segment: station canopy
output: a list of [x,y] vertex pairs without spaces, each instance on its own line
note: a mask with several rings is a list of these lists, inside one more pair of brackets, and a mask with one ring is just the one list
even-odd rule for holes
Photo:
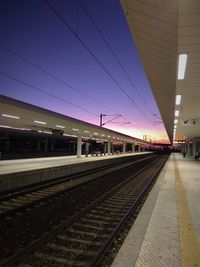
[[93,139],[97,141],[103,141],[122,142],[139,144],[143,144],[148,143],[139,139],[111,130],[98,126],[76,119],[67,116],[39,107],[14,99],[4,96],[0,96],[0,127],[7,128],[12,128],[24,131],[34,131],[41,132],[45,134],[61,134],[65,136],[78,137],[76,136],[81,135],[84,140]]
[[[128,24],[139,53],[141,59],[153,93],[162,117],[162,119],[171,142],[173,141],[173,132],[176,140],[189,140],[195,137],[199,137],[200,129],[200,110],[199,106],[200,100],[200,11],[200,0],[121,0],[121,4]],[[178,79],[178,69],[179,55],[187,54],[187,60],[185,72],[185,76]],[[181,96],[181,103],[177,106],[175,102],[177,95]]]

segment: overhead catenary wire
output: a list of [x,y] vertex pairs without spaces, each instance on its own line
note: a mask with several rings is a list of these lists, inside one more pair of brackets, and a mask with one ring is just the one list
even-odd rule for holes
[[[60,82],[71,89],[75,91],[81,95],[95,102],[99,105],[113,112],[117,112],[116,111],[102,103],[98,101],[92,97],[87,95],[88,94],[83,93],[78,89],[71,85],[67,83],[53,74],[41,67],[37,64],[36,64],[31,61],[13,50],[6,46],[0,43],[0,47],[10,53],[17,57],[28,64],[29,64],[47,75],[56,80],[59,82]],[[127,121],[127,119],[123,116],[122,116],[125,121]],[[97,117],[99,117],[99,115],[94,116]],[[70,102],[72,101],[67,101]]]
[[0,70],[0,75],[2,75],[8,78],[18,82],[19,83],[20,83],[33,89],[41,92],[58,100],[66,103],[72,106],[76,107],[76,108],[91,114],[94,115],[98,116],[99,115],[89,110],[72,103],[72,102],[66,100],[53,94],[48,92],[29,83],[21,80],[15,77],[4,72],[1,72]]
[[125,68],[112,48],[110,44],[107,40],[102,32],[96,23],[94,18],[92,16],[88,11],[86,7],[82,2],[81,0],[77,0],[80,4],[80,5],[83,10],[87,15],[97,31],[112,54],[123,71],[134,89],[138,94],[142,100],[145,106],[149,109],[150,113],[154,114],[152,110],[146,102],[143,97],[140,93],[136,85],[132,80],[130,76]]
[[[34,63],[28,59],[18,53],[12,49],[11,49],[3,44],[0,43],[0,47],[16,57],[30,65],[44,73],[57,81],[61,83],[80,94],[81,95],[95,102],[99,105],[113,112],[117,112],[110,107],[98,101],[92,97],[82,92],[78,89],[68,83],[67,83],[55,75],[46,70],[37,64]],[[124,116],[122,116],[124,120],[128,121],[127,120]],[[98,115],[94,117],[99,117],[99,115]],[[72,101],[67,101],[70,102]]]
[[14,51],[8,47],[0,43],[0,47],[10,53],[14,55],[20,59],[28,64],[29,64],[47,75],[52,78],[61,83],[65,86],[75,91],[81,95],[95,102],[99,105],[111,111],[113,111],[113,109],[98,101],[92,97],[84,93],[75,87],[66,82],[60,78],[53,74],[41,67],[37,64],[34,63],[28,59],[18,53]]
[[[119,65],[125,74],[132,86],[136,91],[142,100],[145,106],[149,109],[150,113],[154,116],[154,112],[153,111],[146,102],[143,97],[140,93],[139,90],[135,84],[132,80],[126,69],[123,65],[119,59],[119,58],[114,51],[102,32],[96,23],[94,18],[92,16],[88,11],[86,7],[82,2],[81,0],[77,0],[79,3],[81,7],[86,14],[87,15],[94,26],[96,30],[99,34],[108,48],[111,53],[116,60]],[[155,123],[150,121],[148,117],[144,113],[141,109],[138,109],[139,111],[143,113],[143,114],[150,123],[155,127]],[[161,131],[155,130],[159,133],[160,137],[162,134],[159,132]]]
[[123,94],[127,96],[127,97],[130,101],[143,115],[148,121],[152,126],[152,122],[149,119],[144,112],[135,102],[126,91],[120,84],[113,76],[104,65],[91,50],[87,45],[76,33],[72,28],[64,19],[54,7],[54,6],[50,4],[48,0],[43,0],[49,8],[54,14],[67,28],[82,45],[94,59],[98,64],[104,71],[123,93]]

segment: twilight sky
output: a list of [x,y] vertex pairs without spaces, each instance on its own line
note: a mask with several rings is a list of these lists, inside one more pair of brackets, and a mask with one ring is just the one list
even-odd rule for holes
[[[160,121],[160,116],[134,43],[127,25],[119,0],[18,0],[0,0],[0,93],[13,98],[98,125],[100,113],[107,115],[102,118],[104,123],[113,119],[113,121],[103,126],[142,139],[145,134],[148,140],[160,142],[168,140],[166,132],[163,125]],[[122,114],[118,119],[111,115]]]

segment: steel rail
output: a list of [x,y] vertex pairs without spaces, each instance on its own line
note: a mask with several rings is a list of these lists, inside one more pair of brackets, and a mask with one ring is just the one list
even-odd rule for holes
[[[156,155],[151,155],[151,156],[143,158],[141,158],[135,161],[131,162],[123,162],[123,163],[119,165],[119,163],[114,164],[104,167],[102,167],[85,172],[81,175],[81,174],[77,176],[75,175],[71,176],[64,180],[60,181],[56,181],[52,183],[51,182],[43,187],[44,186],[35,187],[32,189],[28,189],[27,191],[23,191],[23,193],[15,194],[13,198],[10,195],[9,199],[5,198],[5,199],[0,198],[0,205],[2,206],[5,200],[5,202],[9,202],[9,200],[12,205],[12,201],[20,197],[21,196],[25,197],[29,197],[29,194],[38,192],[41,196],[40,198],[36,198],[23,204],[22,203],[17,206],[13,206],[13,208],[5,211],[0,212],[0,218],[4,217],[31,207],[41,202],[57,196],[66,192],[74,188],[81,186],[86,185],[99,179],[103,176],[108,174],[111,173],[117,172],[128,166],[133,165],[135,165],[145,160],[150,159]],[[45,190],[51,189],[59,185],[63,186],[66,185],[66,188],[60,189],[55,191],[48,194],[46,194]],[[71,181],[78,181],[78,183],[73,185]],[[97,175],[94,177],[87,177],[91,175]],[[80,179],[80,181],[77,180]],[[44,192],[44,197],[43,195]]]

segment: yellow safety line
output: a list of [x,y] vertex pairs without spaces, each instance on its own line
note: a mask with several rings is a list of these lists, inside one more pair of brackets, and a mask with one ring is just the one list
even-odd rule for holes
[[174,159],[176,185],[177,204],[179,229],[181,248],[181,263],[182,267],[200,267],[200,246],[197,241],[196,234],[196,232],[193,225],[191,216],[187,200],[186,192],[183,185],[180,174],[177,164],[176,160]]

